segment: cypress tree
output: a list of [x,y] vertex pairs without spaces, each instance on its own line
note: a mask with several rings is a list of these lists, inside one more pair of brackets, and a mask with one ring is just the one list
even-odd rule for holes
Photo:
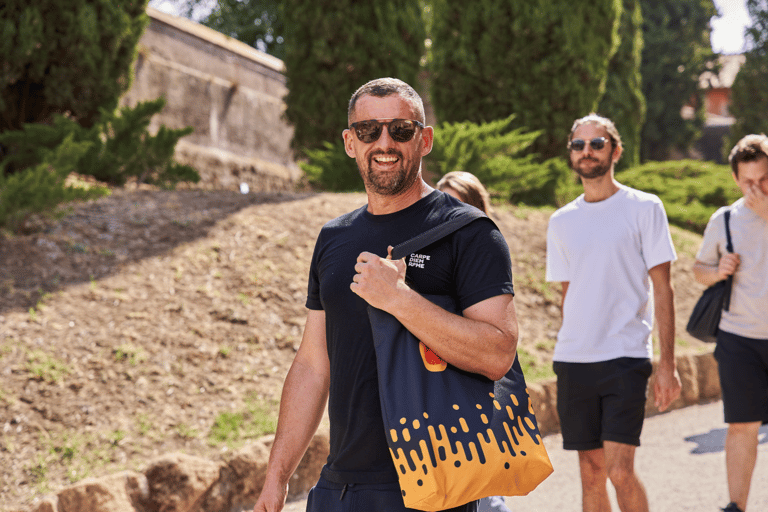
[[119,98],[130,86],[131,66],[136,55],[136,45],[148,21],[145,11],[148,0],[39,0],[33,3],[26,0],[4,0],[0,6],[0,52],[3,62],[0,66],[0,132],[21,129],[25,123],[49,122],[55,113],[65,114],[83,126],[90,127],[98,120],[100,107],[112,111],[117,107]]
[[371,3],[351,0],[285,0],[284,11],[290,19],[286,23],[284,50],[288,93],[285,98],[287,119],[294,125],[294,135],[292,143],[294,148],[321,149],[324,141],[336,142],[341,140],[341,132],[347,125],[347,106],[353,92],[369,80],[389,76],[398,78],[415,87],[424,49],[425,31],[418,2],[407,0],[390,0]]
[[748,28],[746,34],[750,49],[745,54],[745,61],[732,84],[730,112],[736,119],[724,144],[723,151],[727,158],[731,148],[745,135],[753,133],[768,133],[768,118],[765,113],[768,106],[768,90],[765,85],[768,81],[768,2],[764,0],[747,0],[747,7],[752,20],[752,26]]
[[638,165],[640,161],[641,130],[645,117],[645,101],[642,91],[642,84],[640,72],[643,42],[641,5],[639,0],[624,0],[620,32],[622,34],[621,43],[618,50],[610,61],[606,90],[598,108],[599,113],[612,119],[621,135],[624,149],[621,159],[617,165],[617,169],[621,170]]
[[431,71],[433,104],[437,118],[442,122],[470,121],[480,123],[515,115],[515,126],[544,132],[532,147],[544,158],[562,154],[573,120],[595,110],[604,92],[609,61],[619,45],[618,30],[622,7],[621,0],[596,0],[586,3],[569,0],[533,0],[526,2],[511,0],[479,0],[469,3],[459,0],[434,0]]
[[[704,122],[704,103],[698,85],[700,75],[707,69],[705,65],[715,57],[711,47],[709,20],[718,13],[712,0],[641,0],[643,20],[644,44],[641,70],[643,89],[647,107],[645,123],[642,132],[641,157],[643,161],[668,159],[671,150],[686,151],[697,137]],[[692,119],[683,119],[680,113],[682,107],[692,100],[697,106]]]

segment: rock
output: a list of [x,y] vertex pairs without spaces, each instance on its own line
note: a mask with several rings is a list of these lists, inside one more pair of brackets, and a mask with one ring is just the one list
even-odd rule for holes
[[[149,496],[146,478],[142,474],[130,471],[126,471],[98,479],[89,478],[62,490],[57,493],[57,503],[49,502],[50,508],[39,508],[34,512],[145,512],[144,504]],[[40,507],[46,507],[46,503],[42,502]]]
[[701,399],[704,400],[710,400],[720,398],[721,394],[721,389],[717,363],[712,353],[707,353],[695,356]]
[[682,384],[681,397],[685,405],[690,405],[699,403],[700,397],[699,383],[696,364],[692,356],[688,355],[684,355],[676,357],[678,371]]
[[237,511],[252,508],[258,498],[264,483],[269,455],[269,451],[263,442],[258,441],[243,448],[234,454],[227,465],[221,468],[219,479],[211,487],[201,502],[200,510],[207,512],[220,512]]
[[290,481],[288,495],[288,499],[292,499],[305,496],[308,492],[318,481],[322,467],[326,461],[329,454],[329,433],[326,431],[318,431],[310,442],[309,446],[296,471]]
[[198,457],[189,456],[181,453],[172,453],[154,460],[144,472],[149,488],[149,496],[146,507],[146,512],[196,512],[200,510],[201,503],[205,495],[218,479],[223,465],[219,462],[214,462]]
[[550,433],[559,431],[559,418],[556,409],[556,402],[557,386],[556,379],[548,379],[548,380],[536,383],[528,383],[528,389],[538,426],[541,435],[544,436]]
[[[57,496],[43,498],[41,502],[31,509],[31,512],[57,512]],[[10,511],[13,512],[22,512],[20,511]]]

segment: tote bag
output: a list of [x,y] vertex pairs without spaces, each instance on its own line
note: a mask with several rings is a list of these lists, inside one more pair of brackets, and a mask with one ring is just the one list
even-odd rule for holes
[[[378,371],[379,392],[388,445],[397,472],[405,506],[424,511],[445,510],[484,497],[526,495],[546,478],[553,470],[539,431],[522,371],[517,359],[503,379],[493,381],[481,375],[463,371],[446,363],[408,331],[394,316],[370,306],[368,312],[373,331]],[[398,259],[440,238],[483,214],[472,214],[452,220],[393,249],[393,258]],[[458,308],[450,296],[424,296],[433,302],[455,314]]]
[[[699,340],[710,343],[716,342],[722,310],[728,311],[730,300],[733,276],[729,275],[727,279],[722,280],[707,288],[694,306],[685,330]],[[730,232],[729,220],[730,216],[730,210],[725,210],[724,215],[726,234],[726,248],[729,253],[733,253],[733,247]]]

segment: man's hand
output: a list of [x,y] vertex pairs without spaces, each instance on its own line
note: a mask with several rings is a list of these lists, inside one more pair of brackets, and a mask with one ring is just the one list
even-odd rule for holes
[[768,221],[768,195],[764,193],[758,184],[754,183],[747,188],[744,198],[745,197],[745,205],[765,220]]
[[724,280],[729,276],[735,273],[740,263],[740,256],[736,253],[727,253],[720,259],[717,270],[719,280]]
[[405,282],[406,264],[404,259],[396,260],[391,259],[392,246],[388,248],[389,254],[386,259],[365,251],[359,255],[355,267],[356,273],[350,286],[351,290],[371,305],[379,309],[389,311],[388,306],[396,300],[398,289],[407,288]]
[[678,398],[681,392],[681,382],[677,372],[674,368],[658,365],[654,381],[654,396],[656,408],[661,412],[665,411],[674,400]]
[[280,512],[284,507],[287,497],[288,486],[270,485],[266,482],[254,508],[254,512]]

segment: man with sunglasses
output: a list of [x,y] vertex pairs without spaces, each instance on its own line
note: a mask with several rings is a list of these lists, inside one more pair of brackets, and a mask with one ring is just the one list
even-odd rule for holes
[[564,449],[578,451],[582,485],[582,505],[585,512],[611,510],[606,486],[609,478],[615,489],[618,505],[622,512],[649,510],[644,486],[634,471],[635,448],[639,445],[645,409],[647,384],[652,372],[653,344],[651,334],[655,310],[660,346],[660,358],[654,380],[655,405],[662,412],[679,396],[681,386],[674,359],[674,302],[669,267],[676,258],[663,205],[657,196],[626,187],[615,180],[614,167],[622,152],[622,142],[614,124],[608,119],[593,113],[574,122],[568,144],[570,166],[580,177],[585,193],[552,214],[548,225],[546,279],[562,284],[562,322],[553,356],[553,365],[557,378],[557,409],[560,418]]
[[[288,483],[320,421],[328,400],[330,426],[330,453],[319,480],[308,496],[308,512],[391,512],[406,511],[386,439],[379,399],[375,351],[367,310],[368,304],[388,312],[446,361],[455,366],[496,380],[506,374],[515,359],[517,336],[509,248],[493,222],[483,217],[406,259],[394,261],[387,257],[391,248],[472,207],[429,186],[422,178],[421,161],[432,149],[433,129],[425,124],[423,103],[417,93],[401,80],[386,78],[367,83],[352,95],[348,111],[348,128],[343,131],[345,150],[356,162],[367,193],[368,205],[325,224],[318,237],[310,269],[307,303],[309,310],[303,338],[284,385],[277,430],[263,490],[254,510],[258,512],[277,512],[283,508]],[[430,302],[415,292],[452,295],[457,301],[463,315],[454,315]],[[476,501],[450,510],[458,512],[476,512]]]

